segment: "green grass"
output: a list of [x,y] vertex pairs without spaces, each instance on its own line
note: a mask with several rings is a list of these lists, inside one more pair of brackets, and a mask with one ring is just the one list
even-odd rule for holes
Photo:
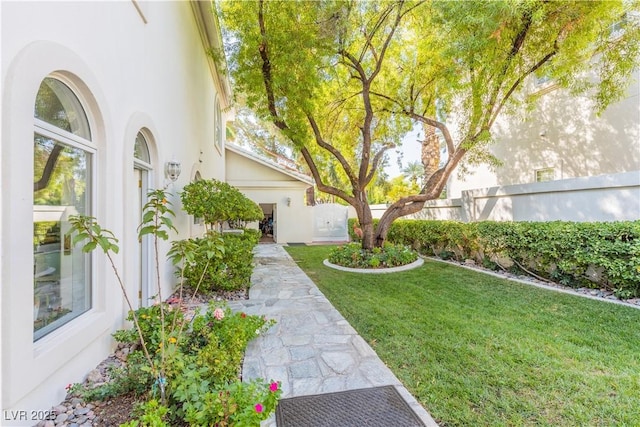
[[640,310],[546,290],[508,281],[447,264],[428,260],[422,268],[400,273],[373,275],[341,272],[321,265],[332,247],[328,246],[286,247],[286,249],[332,303],[371,346],[409,390],[442,426],[640,426]]

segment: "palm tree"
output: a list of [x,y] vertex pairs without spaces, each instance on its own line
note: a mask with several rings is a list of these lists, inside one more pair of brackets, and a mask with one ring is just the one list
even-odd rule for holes
[[417,161],[413,161],[408,163],[406,167],[401,170],[403,176],[407,179],[413,184],[417,185],[422,186],[422,182],[424,178],[425,172],[424,167],[421,163]]

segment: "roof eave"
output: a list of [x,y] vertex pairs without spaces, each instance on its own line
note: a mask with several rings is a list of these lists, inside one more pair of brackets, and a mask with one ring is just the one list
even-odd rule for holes
[[264,159],[257,155],[238,146],[233,144],[227,143],[225,146],[225,148],[237,154],[250,159],[279,172],[285,174],[302,182],[311,186],[313,186],[314,182],[313,178],[301,173],[293,171],[283,168]]
[[[224,52],[221,31],[218,16],[213,10],[214,6],[213,0],[207,0],[203,1],[195,0],[191,0],[190,2],[203,45],[206,52],[211,73],[221,98],[222,109],[226,109],[231,105],[232,97],[232,90],[229,82],[223,70],[219,70],[218,67],[210,53],[212,51]],[[226,58],[222,55],[221,60],[226,70]]]

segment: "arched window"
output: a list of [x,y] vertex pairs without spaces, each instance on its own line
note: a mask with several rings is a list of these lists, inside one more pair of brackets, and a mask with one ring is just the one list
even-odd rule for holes
[[147,142],[145,137],[142,132],[138,132],[135,140],[134,147],[134,156],[136,163],[140,162],[146,165],[150,165],[150,156]]
[[92,166],[95,147],[91,140],[91,133],[88,119],[80,101],[68,85],[56,78],[48,77],[41,83],[35,103],[34,134],[33,235],[34,259],[34,341],[68,322],[91,308],[90,256],[82,252],[81,246],[72,246],[68,220],[71,215],[91,215]]

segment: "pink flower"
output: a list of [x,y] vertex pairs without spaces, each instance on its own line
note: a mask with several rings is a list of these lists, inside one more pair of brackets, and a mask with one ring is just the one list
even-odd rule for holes
[[276,392],[278,389],[278,383],[276,382],[272,382],[270,385],[270,391],[272,392]]
[[255,408],[256,412],[261,413],[263,410],[263,406],[259,403],[255,405]]
[[216,308],[213,313],[213,317],[217,320],[222,320],[224,317],[224,311],[220,308]]
[[69,384],[64,388],[68,391],[70,391],[72,387],[72,386],[71,382],[70,384]]

